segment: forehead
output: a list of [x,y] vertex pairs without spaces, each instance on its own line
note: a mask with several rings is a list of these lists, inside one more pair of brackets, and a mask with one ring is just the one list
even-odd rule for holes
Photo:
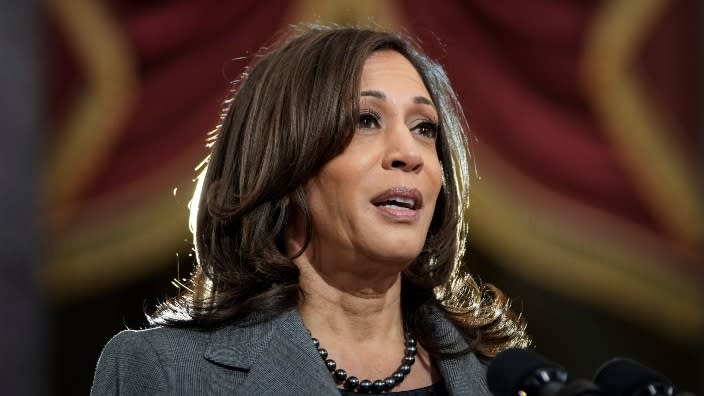
[[370,88],[381,89],[385,88],[395,90],[412,91],[416,94],[422,93],[426,96],[429,96],[428,91],[422,79],[415,68],[406,57],[395,51],[391,50],[380,50],[372,53],[365,62],[363,67],[361,79],[361,85],[362,89],[368,89]]

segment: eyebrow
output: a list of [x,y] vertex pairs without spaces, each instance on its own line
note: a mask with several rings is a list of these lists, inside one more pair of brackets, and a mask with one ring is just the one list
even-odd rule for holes
[[[386,101],[387,99],[386,95],[382,92],[377,90],[365,90],[360,93],[361,96],[369,96],[374,97],[381,100]],[[434,106],[431,100],[423,96],[415,96],[412,100],[414,104],[423,104],[427,105]]]

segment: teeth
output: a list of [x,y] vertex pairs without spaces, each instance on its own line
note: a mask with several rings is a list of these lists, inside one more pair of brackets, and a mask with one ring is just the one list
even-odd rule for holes
[[414,206],[414,202],[412,199],[400,198],[394,198],[393,200],[400,203],[408,205],[408,207],[412,207]]
[[412,209],[415,207],[415,203],[412,199],[397,197],[393,197],[387,201],[388,203],[384,206],[396,206],[404,208]]

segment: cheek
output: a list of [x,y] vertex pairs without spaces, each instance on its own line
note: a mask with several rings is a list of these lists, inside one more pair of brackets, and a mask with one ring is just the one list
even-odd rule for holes
[[[443,172],[443,168],[437,159],[435,159],[431,166],[428,167],[428,177],[429,193],[429,197],[432,197],[432,201],[433,209],[435,209],[439,195],[443,186],[443,181],[444,177]],[[434,210],[430,212],[434,214]]]
[[327,205],[341,211],[350,208],[350,204],[356,201],[362,193],[363,185],[374,169],[375,159],[371,149],[354,139],[344,152],[336,157],[324,166],[316,178],[317,193],[325,201]]
[[432,165],[430,167],[429,172],[430,183],[435,191],[438,193],[444,183],[444,170],[436,154],[431,162]]
[[328,197],[326,182],[317,178],[309,182],[306,188],[306,196],[314,223],[319,222],[321,218],[323,218],[325,213],[329,213],[330,208],[327,206],[330,202],[330,197]]
[[337,174],[328,172],[329,169],[324,169],[321,173],[307,184],[305,190],[311,213],[313,220],[313,225],[321,231],[328,232],[337,227],[337,224],[341,218],[342,212],[347,205],[341,200],[348,196],[349,192],[345,190],[346,184]]

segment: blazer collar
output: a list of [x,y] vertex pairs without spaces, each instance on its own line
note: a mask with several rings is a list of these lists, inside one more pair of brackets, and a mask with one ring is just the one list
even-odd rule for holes
[[[204,356],[208,360],[221,365],[248,371],[245,381],[238,390],[242,394],[273,394],[286,395],[339,394],[335,384],[312,343],[309,333],[295,308],[273,319],[251,325],[227,326],[213,332]],[[486,367],[472,352],[455,358],[436,360],[437,367],[445,382],[445,386],[451,395],[490,395],[486,382]],[[449,352],[459,351],[468,345],[459,332],[444,316],[437,308],[425,307],[423,315],[435,339],[443,344],[452,346]]]
[[[453,358],[439,359],[435,362],[439,371],[445,382],[446,387],[450,395],[491,395],[486,382],[486,365],[479,360],[473,352]],[[445,352],[452,353],[465,349],[468,345],[461,333],[451,324],[437,308],[426,305],[423,309],[423,316],[432,333],[433,338],[441,344],[450,346]]]
[[289,395],[339,394],[334,381],[322,361],[301,318],[295,308],[273,319],[246,326],[227,326],[215,331],[203,356],[210,361],[237,369],[248,371],[245,381],[238,389],[239,394],[266,394]]

